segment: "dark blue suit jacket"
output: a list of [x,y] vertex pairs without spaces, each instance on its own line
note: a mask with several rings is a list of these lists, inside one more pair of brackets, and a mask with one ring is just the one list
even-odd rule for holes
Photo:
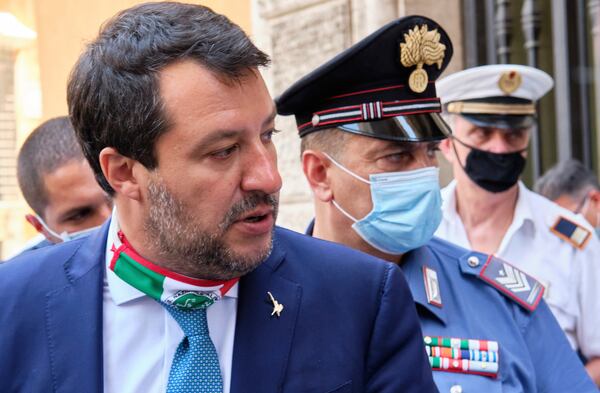
[[[239,297],[232,370],[232,393],[309,392],[319,393],[348,392],[436,392],[425,351],[413,300],[404,278],[398,267],[341,246],[277,228],[275,232],[273,253],[263,264],[240,280]],[[27,253],[0,266],[0,392],[68,392],[103,393],[102,297],[107,229],[106,225],[88,237]],[[279,318],[270,316],[272,307],[266,291],[271,291],[285,307]]]

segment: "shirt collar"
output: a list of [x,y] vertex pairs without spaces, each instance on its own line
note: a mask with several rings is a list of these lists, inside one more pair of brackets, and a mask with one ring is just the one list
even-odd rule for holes
[[452,180],[448,185],[441,190],[442,200],[442,208],[443,220],[451,221],[452,222],[459,219],[456,207],[456,193],[455,195],[456,187],[456,180]]
[[[514,214],[513,222],[511,226],[514,226],[515,230],[520,228],[524,223],[529,222],[533,225],[535,221],[534,220],[533,212],[529,203],[526,195],[529,191],[521,180],[518,183],[518,194]],[[456,190],[457,184],[456,180],[452,180],[441,192],[443,201],[442,206],[443,215],[444,219],[453,222],[460,219],[457,212],[456,199]]]
[[[106,282],[105,284],[108,288],[111,297],[116,305],[120,305],[140,298],[146,296],[145,294],[119,278],[109,267],[113,254],[112,248],[113,244],[120,245],[120,241],[117,235],[120,229],[120,228],[116,206],[113,210],[107,238],[105,267],[106,275]],[[239,283],[238,281],[223,297],[238,298],[238,293]]]
[[526,194],[530,192],[520,180],[518,183],[518,195],[516,204],[515,209],[515,213],[513,222],[519,227],[526,222],[531,222],[532,224],[535,222],[533,212],[531,206],[528,201]]

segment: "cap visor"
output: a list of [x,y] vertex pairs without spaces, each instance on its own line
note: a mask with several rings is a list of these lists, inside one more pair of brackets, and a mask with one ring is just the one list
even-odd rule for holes
[[535,123],[535,117],[531,115],[502,115],[480,114],[475,115],[473,114],[460,114],[467,120],[477,126],[482,127],[490,127],[504,129],[524,129],[532,127]]
[[425,113],[419,114],[393,117],[370,122],[362,122],[346,124],[337,127],[342,130],[353,133],[376,138],[395,141],[410,142],[435,141],[447,138],[451,133],[450,127],[448,126],[439,113]]

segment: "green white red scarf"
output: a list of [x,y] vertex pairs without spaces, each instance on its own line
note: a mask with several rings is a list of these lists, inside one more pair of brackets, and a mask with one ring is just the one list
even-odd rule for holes
[[118,235],[121,245],[113,244],[112,248],[113,254],[109,267],[118,277],[155,300],[182,308],[205,308],[211,305],[225,295],[239,280],[239,277],[228,281],[216,281],[191,278],[165,269],[150,262],[139,255],[128,242],[123,233],[119,230]]

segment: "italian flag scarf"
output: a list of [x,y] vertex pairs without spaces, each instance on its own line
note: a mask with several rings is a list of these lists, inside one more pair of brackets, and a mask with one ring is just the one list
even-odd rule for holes
[[239,280],[239,277],[228,281],[215,281],[195,279],[167,270],[152,263],[140,256],[129,243],[120,230],[117,237],[121,244],[114,243],[112,247],[113,255],[109,267],[118,277],[155,300],[182,308],[195,309],[208,307],[225,295]]

